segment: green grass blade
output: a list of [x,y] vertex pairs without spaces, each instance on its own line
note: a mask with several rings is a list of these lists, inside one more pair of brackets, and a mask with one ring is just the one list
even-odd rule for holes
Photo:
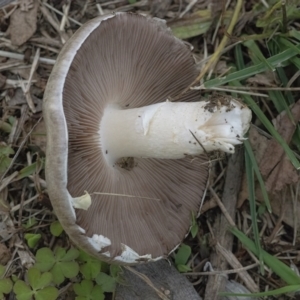
[[272,101],[278,112],[279,113],[283,112],[281,111],[286,111],[287,115],[288,115],[290,120],[294,123],[292,114],[290,110],[289,106],[286,100],[281,91],[268,91],[269,96]]
[[291,30],[289,33],[290,36],[293,37],[299,41],[300,41],[300,32],[296,30]]
[[[272,101],[273,102],[276,109],[278,113],[279,113],[285,110],[286,106],[285,103],[284,105],[285,100],[282,96],[282,94],[280,95],[281,94],[276,92],[278,91],[268,91],[269,96]],[[282,100],[284,101],[279,101]]]
[[[288,83],[288,79],[284,70],[282,67],[278,67],[276,70],[280,81],[282,83],[283,87],[286,87]],[[292,91],[285,91],[284,94],[285,94],[285,98],[288,100],[288,104],[292,104],[296,101],[295,100],[291,92]]]
[[248,151],[245,151],[245,157],[246,173],[248,188],[249,200],[252,225],[254,237],[256,249],[256,251],[258,254],[259,259],[260,263],[261,274],[264,274],[264,271],[262,255],[262,248],[260,242],[259,231],[258,226],[256,209],[255,192],[254,171],[251,161],[249,154],[248,156]]
[[300,58],[298,57],[294,57],[290,59],[290,63],[291,62],[295,65],[298,70],[300,70]]
[[289,49],[292,49],[297,52],[298,56],[300,53],[300,51],[299,47],[295,46],[296,45],[284,38],[279,37],[279,43]]
[[261,62],[265,64],[266,68],[272,71],[275,71],[274,65],[273,67],[264,56],[257,45],[255,41],[251,40],[247,40],[249,41],[243,42],[244,46],[248,47],[249,50],[253,53],[256,58],[254,62],[254,59],[253,62],[257,64],[257,63]]
[[250,144],[249,140],[245,140],[244,143],[245,148],[251,162],[251,164],[255,172],[257,178],[259,182],[264,200],[264,201],[269,212],[271,212],[272,211],[269,199],[268,194],[266,190],[264,182],[262,177],[257,163],[253,152]]
[[[300,277],[290,268],[278,259],[270,254],[263,250],[262,251],[262,256],[263,260],[267,266],[271,268],[275,274],[276,274],[289,285],[300,285]],[[241,242],[246,248],[252,252],[257,256],[258,256],[257,248],[254,242],[250,239],[242,232],[235,227],[231,229],[231,231]]]
[[300,285],[291,285],[284,287],[270,291],[257,293],[245,294],[236,294],[224,292],[218,294],[221,296],[225,296],[244,297],[250,297],[248,296],[255,297],[263,297],[268,296],[285,295],[289,293],[293,293],[299,291],[300,291]]
[[237,44],[235,48],[234,49],[235,62],[238,70],[242,70],[245,69],[245,65],[243,57],[242,49],[241,48],[241,44]]
[[[298,160],[293,152],[285,141],[282,137],[276,130],[272,124],[265,115],[260,108],[252,98],[248,95],[243,94],[242,96],[244,100],[245,103],[249,106],[269,132],[277,141],[283,148],[286,154],[289,158],[294,167],[298,170],[300,170],[300,164]],[[242,86],[240,82],[236,81],[234,83],[235,86]]]
[[[257,74],[265,71],[268,70],[265,63],[260,63],[253,66],[232,73],[222,78],[216,78],[208,81],[204,83],[204,87],[207,88],[217,87],[218,86],[223,85],[229,82],[237,80],[238,81],[245,79]],[[267,59],[268,63],[274,68],[298,54],[297,53],[294,49],[288,49],[284,51]],[[300,51],[300,46],[295,47]]]

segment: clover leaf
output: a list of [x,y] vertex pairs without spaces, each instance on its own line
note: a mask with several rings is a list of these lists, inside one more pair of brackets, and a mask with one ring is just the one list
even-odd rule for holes
[[30,248],[34,248],[37,244],[41,238],[41,234],[38,234],[26,233],[24,236],[27,241],[27,243]]
[[101,287],[104,292],[114,292],[114,291],[116,287],[116,279],[102,272],[100,272],[95,279],[97,284]]
[[36,262],[35,267],[42,272],[50,271],[53,276],[53,282],[58,285],[62,283],[66,278],[71,278],[76,277],[79,271],[79,267],[78,262],[74,261],[79,255],[79,250],[72,248],[67,251],[63,248],[59,247],[53,252],[48,248],[42,248],[37,251],[36,256]]
[[3,275],[4,277],[5,271],[5,267],[1,265],[0,266],[0,299],[4,299],[4,294],[9,294],[12,289],[12,281],[8,278],[2,278]]
[[118,265],[110,265],[110,275],[117,283],[122,284],[126,284],[126,282],[122,276],[123,272],[122,267]]
[[77,295],[78,296],[74,299],[77,300],[104,300],[104,292],[100,286],[96,285],[93,284],[93,281],[84,279],[79,283],[74,284],[73,287],[74,291]]
[[49,272],[42,273],[36,268],[32,268],[27,271],[28,279],[28,284],[22,280],[18,280],[15,284],[13,290],[16,295],[17,300],[31,300],[34,296],[34,299],[39,300],[53,300],[57,299],[58,294],[58,290],[54,287],[49,285],[52,283],[52,274]]
[[82,251],[81,250],[78,259],[82,264],[80,266],[80,271],[84,277],[84,278],[88,280],[95,279],[98,274],[100,273],[101,269],[101,265],[102,265],[101,261],[98,260],[90,256],[84,252]]
[[59,221],[54,221],[56,222],[51,223],[50,227],[50,231],[52,235],[56,237],[60,236],[63,231],[63,228]]

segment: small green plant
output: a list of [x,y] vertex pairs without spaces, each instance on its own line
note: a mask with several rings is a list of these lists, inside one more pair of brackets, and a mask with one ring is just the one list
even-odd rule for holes
[[75,299],[76,300],[104,300],[104,292],[100,286],[98,285],[94,285],[93,281],[84,279],[80,282],[82,283],[75,283],[73,286],[74,291],[77,295]]
[[187,245],[183,244],[179,247],[179,248],[175,255],[175,264],[179,272],[186,272],[191,271],[191,269],[187,264],[189,258],[191,254],[191,247]]
[[24,236],[25,240],[26,238],[27,243],[30,248],[35,248],[35,247],[38,243],[41,238],[41,234],[37,234],[27,233]]
[[110,276],[105,273],[100,271],[108,271],[107,264],[96,259],[90,256],[81,250],[79,256],[77,260],[80,265],[80,272],[87,281],[95,280],[97,284],[101,287],[102,291],[107,292],[113,292],[116,285],[116,281],[119,276],[120,272],[120,268],[117,269],[111,268],[112,271],[110,273],[114,272],[114,276]]
[[36,300],[53,300],[57,299],[58,291],[55,287],[51,285],[53,278],[51,272],[46,272],[42,274],[37,268],[30,268],[27,273],[28,283],[22,280],[17,280],[14,285],[13,290],[16,295],[17,300],[30,300],[34,298]]
[[84,252],[82,251],[81,250],[78,259],[79,263],[80,261],[80,268],[79,266],[80,272],[84,278],[88,280],[95,279],[98,274],[100,273],[102,265],[102,262],[90,256]]
[[61,225],[59,221],[53,221],[55,222],[51,223],[50,227],[50,231],[53,236],[57,237],[61,235],[63,231],[63,227]]
[[122,276],[123,272],[122,267],[117,265],[110,265],[109,269],[109,273],[111,277],[116,281],[114,282],[121,284],[125,284],[126,282],[123,278]]
[[192,223],[190,231],[193,238],[195,238],[197,235],[199,228],[198,223],[197,225],[197,221],[195,217],[194,213],[192,213]]
[[115,290],[116,286],[116,278],[110,276],[105,273],[101,272],[100,272],[95,279],[97,284],[101,287],[104,292],[112,292]]
[[38,224],[38,223],[37,219],[33,217],[29,217],[26,223],[26,224],[21,225],[26,229],[28,229],[32,227],[37,224]]
[[[25,273],[25,279],[21,280],[14,275],[10,278],[3,278],[5,271],[5,267],[0,265],[0,299],[4,299],[4,294],[10,293],[12,289],[17,300],[55,300],[58,296],[58,290],[56,286],[61,284],[67,279],[75,278],[80,281],[72,285],[73,289],[76,294],[76,300],[101,300],[105,298],[103,293],[112,293],[115,289],[117,282],[122,282],[120,275],[122,270],[120,266],[112,266],[91,257],[82,251],[72,248],[67,251],[63,248],[59,247],[53,251],[46,247],[38,250],[36,254],[36,264]],[[110,273],[111,275],[105,274]]]
[[8,278],[1,278],[4,276],[5,272],[5,267],[1,265],[0,266],[0,299],[4,299],[4,294],[7,294],[11,292],[12,288],[13,285],[11,280]]
[[57,247],[54,252],[48,248],[42,248],[37,251],[36,256],[36,262],[35,267],[42,272],[51,272],[53,276],[53,282],[57,285],[61,284],[66,278],[72,278],[77,276],[79,271],[79,264],[75,260],[79,257],[79,252],[76,248],[72,248],[67,251],[63,248]]
[[45,159],[38,156],[36,160],[37,161],[31,164],[32,165],[27,166],[20,170],[18,175],[17,178],[19,180],[34,174],[35,173],[39,173],[44,167],[45,163]]
[[5,172],[9,166],[11,162],[11,160],[10,155],[14,154],[14,150],[9,146],[4,145],[0,145],[0,174]]

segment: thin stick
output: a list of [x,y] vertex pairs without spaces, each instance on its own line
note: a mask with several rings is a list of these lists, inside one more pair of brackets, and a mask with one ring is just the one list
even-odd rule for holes
[[38,61],[40,56],[40,48],[38,48],[35,54],[34,58],[30,72],[27,85],[26,86],[24,92],[28,105],[34,114],[36,111],[33,101],[31,97],[30,91],[31,83],[34,73],[36,70],[38,65]]
[[[3,57],[11,58],[20,60],[24,60],[24,56],[25,55],[16,53],[5,51],[0,50],[0,56]],[[39,57],[39,62],[41,63],[50,64],[48,65],[53,65],[55,64],[55,60],[47,58]],[[32,60],[35,58],[33,57],[29,58]]]
[[209,187],[209,189],[211,193],[217,202],[217,203],[225,217],[229,224],[233,227],[237,226],[236,225],[235,223],[228,213],[228,212],[223,204],[221,200],[216,193],[212,187]]
[[213,271],[201,272],[190,272],[184,273],[184,275],[189,276],[203,276],[216,275],[233,274],[239,273],[245,271],[252,269],[260,265],[258,264],[260,263],[254,263],[248,266],[234,269],[230,270]]
[[[51,10],[52,10],[56,13],[62,16],[65,14],[60,11],[56,9],[47,3],[45,2],[43,2],[43,6],[44,5]],[[76,24],[77,25],[82,26],[82,23],[79,22],[71,17],[68,16],[67,18],[72,22]]]
[[70,1],[65,5],[63,7],[63,17],[61,21],[60,27],[60,31],[64,31],[64,29],[68,19],[68,15],[70,7],[71,1]]
[[[233,93],[244,94],[253,96],[264,97],[269,98],[269,95],[258,93],[246,91],[240,90],[236,90],[228,88],[217,87],[213,87],[211,88],[206,89],[209,90],[213,90],[229,92]],[[203,89],[200,87],[193,87],[190,89],[195,90]]]

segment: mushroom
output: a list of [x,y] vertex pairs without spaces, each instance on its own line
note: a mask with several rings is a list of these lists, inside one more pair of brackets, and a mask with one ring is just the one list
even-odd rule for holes
[[44,115],[47,133],[47,144],[46,177],[48,193],[56,214],[63,227],[74,243],[90,254],[103,260],[124,264],[132,264],[156,260],[167,256],[182,242],[191,225],[192,216],[198,215],[201,202],[204,196],[208,180],[209,162],[205,152],[220,150],[230,153],[234,153],[234,146],[241,143],[250,123],[251,113],[247,107],[235,100],[226,98],[212,101],[200,101],[198,92],[192,91],[182,94],[179,100],[173,101],[197,76],[198,70],[189,48],[180,40],[174,37],[163,21],[129,13],[117,13],[96,18],[86,23],[68,40],[58,57],[48,82],[44,98]]

